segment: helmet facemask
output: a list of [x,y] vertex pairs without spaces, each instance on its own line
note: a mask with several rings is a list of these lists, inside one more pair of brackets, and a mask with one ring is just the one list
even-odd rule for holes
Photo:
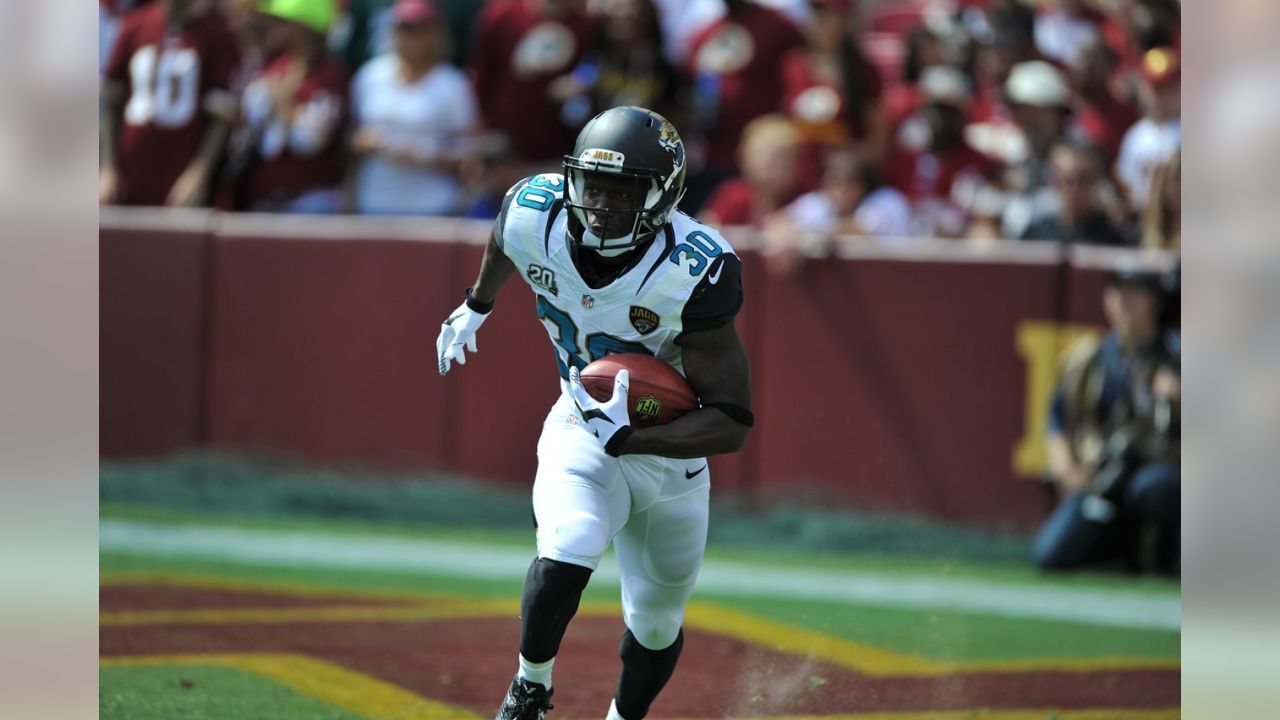
[[[648,170],[581,163],[565,158],[565,170],[567,179],[565,205],[580,228],[574,239],[582,246],[592,249],[605,256],[616,256],[649,241],[670,216],[662,206],[664,190],[656,173]],[[609,196],[626,191],[631,200],[627,207],[608,200]]]

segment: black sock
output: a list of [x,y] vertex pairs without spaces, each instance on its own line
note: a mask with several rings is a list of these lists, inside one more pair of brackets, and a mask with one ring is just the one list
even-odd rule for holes
[[617,712],[627,720],[642,720],[647,714],[651,704],[671,677],[682,649],[684,630],[680,630],[674,642],[666,648],[659,650],[651,650],[641,646],[629,629],[623,635],[620,648],[623,667],[615,698]]
[[530,662],[545,662],[555,657],[569,622],[577,611],[581,595],[592,573],[589,568],[544,558],[537,558],[531,565],[525,581],[521,605],[522,630],[520,652]]

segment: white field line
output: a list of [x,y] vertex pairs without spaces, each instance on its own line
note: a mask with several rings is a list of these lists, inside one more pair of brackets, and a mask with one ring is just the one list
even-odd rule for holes
[[[751,565],[747,563],[709,560],[699,573],[698,590],[704,594],[816,600],[893,608],[910,608],[937,611],[959,611],[992,616],[1162,630],[1180,630],[1180,598],[1120,590],[1069,586],[1035,586],[997,581],[851,570],[821,570]],[[106,519],[100,522],[100,549],[174,557],[199,557],[266,565],[442,574],[482,580],[510,580],[524,577],[534,548],[524,549],[421,538],[333,535],[318,531],[285,531],[190,525],[173,525]],[[607,560],[596,573],[597,582],[618,583],[617,566]]]

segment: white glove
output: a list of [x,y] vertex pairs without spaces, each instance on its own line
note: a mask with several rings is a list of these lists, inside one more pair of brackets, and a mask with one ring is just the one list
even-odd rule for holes
[[609,400],[604,402],[598,401],[589,394],[582,383],[578,369],[571,366],[569,373],[569,381],[568,392],[578,408],[579,414],[599,440],[609,455],[617,457],[619,447],[631,433],[628,409],[629,371],[624,369],[619,371],[615,379],[613,394]]
[[459,365],[464,365],[466,361],[464,348],[477,353],[475,334],[490,313],[477,313],[465,302],[452,312],[444,322],[436,343],[439,374],[444,375],[449,371],[452,361],[456,360]]

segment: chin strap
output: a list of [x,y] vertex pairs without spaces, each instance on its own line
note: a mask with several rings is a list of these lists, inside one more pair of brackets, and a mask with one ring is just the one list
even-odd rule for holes
[[581,246],[591,250],[604,257],[617,257],[635,248],[638,245],[630,243],[634,238],[634,232],[620,238],[612,238],[614,242],[622,241],[629,244],[619,247],[604,247],[606,240],[596,235],[584,226],[581,232]]
[[619,257],[628,253],[634,250],[639,246],[635,245],[630,245],[625,247],[609,249],[590,247],[591,250],[601,256],[610,258]]

